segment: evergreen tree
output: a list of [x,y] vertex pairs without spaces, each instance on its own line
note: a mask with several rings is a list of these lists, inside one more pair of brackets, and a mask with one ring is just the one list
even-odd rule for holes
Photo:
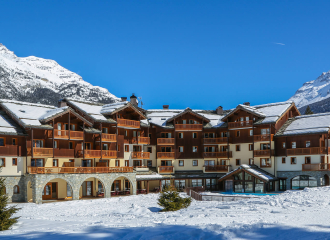
[[187,197],[187,198],[180,197],[179,193],[175,187],[171,186],[164,188],[158,200],[158,204],[165,209],[161,210],[162,211],[175,211],[179,210],[183,208],[187,208],[191,203],[192,200],[191,197]]
[[[20,209],[15,206],[8,207],[8,197],[6,193],[5,192],[5,182],[4,178],[0,178],[0,231],[8,230],[11,226],[17,222],[18,217],[11,218],[13,217],[11,216],[17,212]],[[1,166],[0,168],[0,173],[1,171]]]
[[305,115],[315,114],[313,112],[310,108],[310,106],[307,106],[306,110],[305,111]]

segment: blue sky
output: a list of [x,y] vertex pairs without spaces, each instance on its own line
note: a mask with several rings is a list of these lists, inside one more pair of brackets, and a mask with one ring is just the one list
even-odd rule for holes
[[104,87],[117,96],[130,96],[133,92],[142,97],[146,108],[161,108],[163,104],[169,104],[171,108],[183,108],[214,109],[221,104],[226,110],[248,100],[252,105],[288,100],[304,82],[315,79],[323,72],[330,70],[330,13],[330,1],[170,1],[45,1],[11,1],[1,1],[0,27],[0,41],[18,56],[35,56],[52,59],[68,69],[81,75],[85,81]]

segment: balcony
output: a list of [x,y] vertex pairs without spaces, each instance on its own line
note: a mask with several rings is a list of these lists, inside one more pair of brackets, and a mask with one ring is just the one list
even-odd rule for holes
[[[54,132],[54,138],[61,139],[69,139],[69,131],[67,130],[59,130],[55,129]],[[52,134],[51,131],[50,133]]]
[[250,121],[244,121],[234,122],[230,122],[228,123],[228,127],[229,129],[236,128],[241,128],[252,127],[253,125],[253,120],[248,120]]
[[204,172],[228,172],[230,166],[228,165],[216,165],[212,166],[204,166]]
[[227,137],[224,137],[220,138],[204,138],[204,144],[226,144],[230,139]]
[[135,138],[137,137],[133,137],[131,141],[129,141],[133,144],[150,144],[150,138],[148,137],[138,137],[138,139]]
[[173,173],[174,171],[174,167],[172,166],[161,166],[159,167],[158,168],[158,173]]
[[102,150],[84,150],[85,156],[85,158],[101,158],[101,151],[102,153],[102,157],[109,158],[117,158],[117,151],[104,150],[100,151]]
[[175,155],[175,153],[173,152],[158,152],[157,154],[157,158],[160,159],[174,159]]
[[117,137],[116,134],[109,134],[103,133],[101,134],[102,138],[102,142],[115,142],[117,141]]
[[[53,148],[44,148],[34,147],[33,150],[33,157],[53,157]],[[31,148],[28,148],[28,155],[31,155]]]
[[33,174],[64,174],[68,173],[81,174],[87,173],[85,174],[92,173],[122,173],[133,172],[133,167],[28,167],[28,173]]
[[202,131],[203,125],[201,124],[175,124],[175,130],[180,131]]
[[73,149],[64,149],[54,148],[54,157],[67,157],[74,158],[75,156],[75,150]]
[[135,128],[140,128],[140,121],[131,120],[125,119],[117,119],[117,126],[120,127]]
[[8,145],[4,146],[1,146],[0,149],[0,155],[3,156],[21,156],[21,146],[13,145]]
[[267,157],[274,156],[274,150],[254,150],[254,156],[257,157]]
[[134,166],[134,167],[137,173],[138,172],[148,172],[149,171],[149,167],[145,166]]
[[228,151],[223,151],[225,152],[204,152],[204,158],[222,158],[220,157],[227,158],[232,158],[232,151],[226,152]]
[[329,171],[330,169],[330,164],[326,163],[319,163],[317,164],[302,164],[302,171]]
[[84,132],[82,131],[70,131],[70,139],[77,140],[83,140],[84,136]]
[[175,142],[174,138],[158,138],[157,140],[157,144],[160,145],[174,145],[175,143]]
[[273,141],[273,134],[269,135],[254,135],[254,140],[255,142],[268,141]]
[[327,154],[327,149],[323,147],[324,148],[316,147],[312,147],[310,148],[301,148],[287,149],[287,154],[288,156],[297,155],[305,155],[322,154]]
[[132,158],[137,159],[150,159],[150,152],[132,152],[131,155]]

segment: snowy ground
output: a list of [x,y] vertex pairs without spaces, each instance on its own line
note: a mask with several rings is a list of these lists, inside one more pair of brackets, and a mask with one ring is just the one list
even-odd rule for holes
[[141,195],[107,199],[48,203],[40,205],[30,203],[18,204],[22,208],[18,214],[21,217],[18,224],[11,230],[0,233],[0,239],[117,239],[252,239],[330,239],[330,187],[307,189],[303,191],[288,191],[283,194],[272,196],[266,196],[255,199],[233,202],[200,202],[194,201],[189,208],[175,212],[161,213],[157,202],[158,194]]

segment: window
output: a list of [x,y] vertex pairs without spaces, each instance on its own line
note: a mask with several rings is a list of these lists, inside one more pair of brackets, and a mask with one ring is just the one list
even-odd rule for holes
[[128,167],[129,167],[129,160],[125,160],[125,166]]
[[16,185],[14,187],[14,194],[19,194],[19,187],[20,186]]
[[269,150],[270,148],[270,144],[268,143],[263,143],[261,144],[260,145],[260,150]]
[[75,147],[75,143],[71,141],[69,143],[69,149],[74,149]]
[[270,129],[268,128],[266,129],[261,129],[261,135],[269,135],[270,133]]
[[184,166],[184,160],[179,160],[179,166]]
[[[152,135],[150,132],[149,135],[150,140]],[[154,127],[154,126],[153,125],[153,127]]]
[[236,131],[236,137],[240,137],[240,131]]
[[152,160],[148,160],[147,163],[147,167],[152,167]]
[[236,165],[240,165],[241,164],[241,160],[240,159],[236,159]]
[[174,180],[174,182],[175,188],[181,190],[179,189],[184,189],[185,187],[185,180]]
[[58,167],[58,159],[53,159],[53,167]]
[[12,166],[17,166],[17,158],[12,158]]
[[286,143],[284,142],[282,142],[282,147],[283,149],[286,148]]
[[297,164],[297,160],[296,157],[292,157],[291,160],[291,164]]
[[267,158],[262,158],[260,159],[261,163],[261,165],[260,163],[261,167],[271,167],[271,159]]
[[194,124],[194,120],[189,120],[189,124]]
[[241,147],[240,149],[240,145],[236,145],[236,151],[240,151]]
[[186,120],[182,120],[182,124],[186,124]]
[[253,151],[253,144],[249,144],[249,151]]
[[254,160],[255,159],[251,158],[249,160],[249,165],[253,165],[254,164]]
[[182,139],[184,135],[183,134],[182,132],[179,132],[178,135],[180,139]]
[[120,167],[120,160],[115,160],[115,165],[116,167]]
[[305,157],[305,164],[311,164],[311,157]]
[[129,152],[129,145],[125,145],[125,152]]
[[44,159],[31,159],[31,167],[44,167]]
[[292,179],[292,189],[304,189],[306,187],[317,187],[317,182],[316,178],[306,175],[300,175]]
[[198,151],[198,147],[197,146],[193,146],[193,152],[197,152]]
[[214,146],[210,147],[212,146],[206,147],[208,146],[204,147],[204,152],[215,152],[215,147]]
[[54,140],[54,148],[58,148],[59,144],[58,146],[58,140]]
[[250,136],[253,136],[253,130],[250,130],[249,132]]
[[184,147],[183,146],[179,146],[179,152],[183,152],[184,151]]
[[0,167],[5,167],[5,158],[0,158]]
[[[215,161],[213,160],[205,160],[204,163],[205,166],[210,166],[214,167],[215,163]],[[223,164],[221,165],[225,165],[227,164]]]
[[82,160],[82,167],[92,167],[93,165],[92,160],[90,159],[86,159],[88,160]]
[[192,163],[193,166],[198,166],[198,160],[193,160]]
[[296,148],[296,142],[292,142],[291,145],[292,145],[292,149]]
[[204,133],[204,138],[214,138],[215,136],[215,134],[213,133]]
[[33,146],[37,148],[43,148],[44,145],[43,142],[44,144],[43,140],[33,140]]
[[306,141],[306,148],[310,147],[311,146],[311,142],[310,141]]
[[147,152],[152,153],[152,147],[147,147]]
[[91,150],[92,148],[92,143],[90,142],[85,142],[85,149],[87,150]]
[[102,133],[108,134],[108,128],[104,127],[102,129]]
[[18,143],[17,138],[13,138],[12,141],[12,145],[17,145]]
[[70,162],[74,163],[76,161],[73,159],[69,159],[69,163]]
[[134,145],[133,148],[133,152],[141,152],[141,146],[137,145]]
[[195,131],[193,134],[192,132],[193,138],[197,138],[197,133]]
[[202,179],[192,179],[192,187],[195,187],[202,186]]
[[285,164],[286,162],[286,158],[284,156],[282,159],[282,164]]
[[5,146],[5,138],[0,138],[0,146]]
[[126,129],[125,131],[125,135],[127,138],[128,134],[128,131]]
[[71,129],[72,131],[76,131],[76,124],[71,124]]

